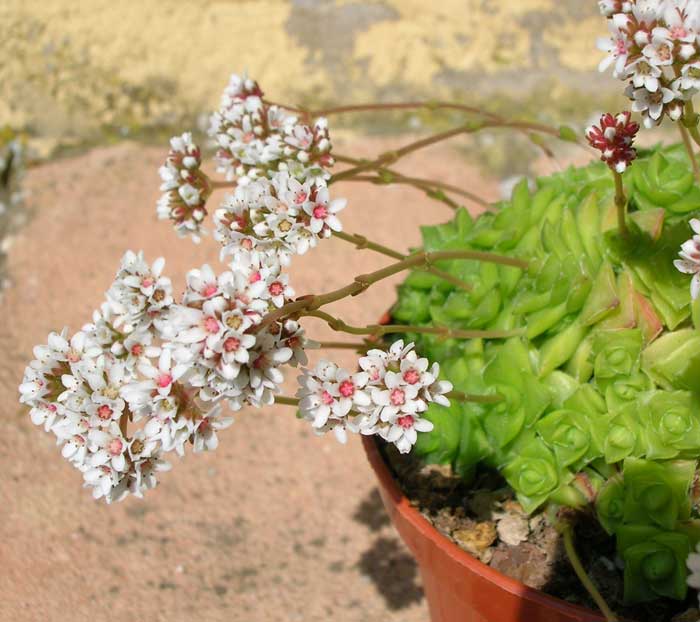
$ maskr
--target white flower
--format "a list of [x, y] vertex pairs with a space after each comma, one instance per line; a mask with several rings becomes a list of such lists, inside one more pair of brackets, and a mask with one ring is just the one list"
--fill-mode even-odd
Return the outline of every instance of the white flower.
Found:
[[600, 72], [606, 71], [612, 64], [613, 68], [613, 76], [618, 77], [623, 73], [629, 54], [630, 43], [625, 33], [610, 19], [608, 26], [610, 31], [610, 36], [606, 38], [599, 38], [597, 44], [598, 49], [607, 53], [607, 55], [599, 64], [598, 68]]
[[193, 451], [196, 453], [204, 451], [214, 451], [218, 446], [218, 439], [217, 432], [230, 426], [233, 422], [233, 417], [221, 418], [218, 408], [199, 419], [192, 433], [193, 437]]
[[[140, 390], [150, 392], [155, 391], [162, 396], [166, 396], [170, 394], [174, 383], [178, 381], [188, 370], [188, 366], [183, 363], [179, 363], [174, 357], [171, 349], [165, 348], [160, 354], [157, 367], [153, 366], [150, 361], [146, 361], [138, 368], [140, 373], [150, 380], [140, 383]], [[129, 394], [127, 386], [121, 393]]]
[[676, 99], [680, 99], [680, 94], [660, 85], [656, 92], [651, 92], [643, 88], [636, 89], [632, 87], [628, 87], [626, 93], [632, 100], [632, 111], [643, 113], [643, 122], [646, 127], [650, 128], [661, 122], [664, 111], [667, 106]]
[[429, 420], [418, 417], [415, 415], [407, 414], [396, 418], [395, 420], [383, 435], [386, 441], [394, 444], [401, 453], [409, 453], [417, 439], [417, 432], [428, 432], [432, 430], [434, 426]]
[[347, 206], [347, 201], [344, 199], [336, 199], [329, 202], [329, 193], [327, 187], [321, 187], [316, 193], [315, 201], [311, 204], [304, 206], [304, 210], [310, 215], [310, 223], [309, 227], [312, 232], [316, 234], [330, 235], [330, 231], [342, 231], [342, 226], [336, 214]]
[[700, 220], [696, 219], [691, 219], [689, 223], [694, 233], [693, 237], [682, 244], [679, 254], [681, 259], [674, 260], [674, 266], [681, 272], [687, 274], [693, 274], [690, 285], [691, 298], [695, 301], [700, 293]]
[[107, 465], [112, 467], [115, 471], [122, 472], [126, 471], [127, 467], [126, 453], [128, 448], [128, 442], [122, 434], [117, 424], [114, 422], [108, 430], [103, 430], [91, 429], [88, 434], [88, 439], [91, 444], [94, 444], [96, 450], [90, 457], [90, 466], [96, 466]]

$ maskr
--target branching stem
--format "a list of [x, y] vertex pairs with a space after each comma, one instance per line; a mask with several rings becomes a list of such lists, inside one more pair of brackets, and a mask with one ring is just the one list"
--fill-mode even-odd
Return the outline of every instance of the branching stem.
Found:
[[307, 317], [315, 317], [323, 320], [335, 331], [356, 335], [368, 335], [372, 338], [377, 338], [386, 334], [407, 333], [434, 334], [446, 339], [477, 339], [481, 338], [492, 339], [498, 339], [507, 338], [524, 334], [524, 329], [493, 331], [455, 329], [447, 326], [419, 326], [403, 324], [373, 324], [365, 326], [353, 326], [326, 312], [319, 310], [313, 310], [301, 314]]
[[253, 330], [257, 332], [279, 319], [316, 310], [325, 305], [342, 299], [346, 297], [358, 295], [377, 282], [405, 270], [418, 267], [429, 267], [437, 261], [461, 259], [483, 261], [525, 269], [529, 263], [520, 259], [479, 251], [453, 251], [419, 252], [371, 273], [356, 276], [350, 284], [325, 294], [303, 296], [267, 314]]
[[366, 350], [368, 347], [367, 343], [363, 342], [349, 343], [351, 342], [324, 341], [320, 341], [319, 344], [321, 349], [345, 349], [361, 351]]
[[[342, 240], [352, 243], [359, 249], [368, 249], [399, 260], [407, 258], [407, 256], [380, 244], [369, 241], [365, 236], [358, 234], [350, 234], [343, 232], [334, 232], [333, 235]], [[434, 267], [429, 267], [426, 271], [450, 283], [456, 287], [465, 291], [471, 291], [471, 285], [454, 276], [449, 273]]]

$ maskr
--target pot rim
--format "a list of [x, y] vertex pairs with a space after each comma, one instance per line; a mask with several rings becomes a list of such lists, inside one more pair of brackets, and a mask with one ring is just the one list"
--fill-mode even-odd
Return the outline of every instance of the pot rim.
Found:
[[585, 616], [591, 622], [606, 622], [603, 616], [589, 609], [570, 603], [531, 587], [490, 567], [469, 554], [437, 530], [409, 501], [403, 493], [379, 450], [377, 440], [371, 436], [362, 436], [362, 443], [371, 466], [381, 485], [389, 494], [395, 505], [396, 509], [412, 527], [424, 537], [431, 541], [464, 568], [499, 586], [503, 590], [532, 603], [572, 615]]

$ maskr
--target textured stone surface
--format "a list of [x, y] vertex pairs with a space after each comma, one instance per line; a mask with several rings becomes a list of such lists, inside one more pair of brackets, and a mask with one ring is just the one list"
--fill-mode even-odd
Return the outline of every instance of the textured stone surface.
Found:
[[[7, 260], [11, 284], [0, 304], [0, 402], [4, 430], [0, 437], [0, 565], [0, 620], [18, 622], [107, 622], [113, 620], [193, 621], [348, 621], [424, 622], [428, 616], [415, 563], [389, 526], [359, 442], [354, 438], [345, 448], [330, 438], [317, 438], [284, 407], [238, 413], [234, 425], [223, 433], [219, 449], [210, 455], [187, 455], [144, 500], [131, 499], [111, 507], [96, 502], [80, 487], [81, 475], [62, 459], [50, 436], [32, 425], [26, 412], [17, 402], [17, 386], [34, 345], [65, 324], [75, 329], [87, 321], [112, 278], [125, 247], [143, 248], [148, 257], [167, 256], [166, 270], [179, 291], [185, 271], [208, 260], [217, 266], [217, 247], [210, 239], [198, 246], [177, 239], [168, 224], [156, 222], [154, 211], [158, 183], [156, 172], [164, 150], [124, 143], [30, 169], [26, 182], [34, 218], [15, 238]], [[351, 200], [342, 217], [347, 230], [367, 233], [382, 243], [405, 249], [419, 242], [418, 225], [449, 219], [450, 210], [405, 187], [380, 188], [348, 183], [337, 190]], [[293, 264], [292, 281], [298, 293], [326, 291], [346, 283], [356, 274], [379, 268], [386, 260], [368, 251], [358, 252], [342, 241], [331, 239]], [[408, 159], [403, 170], [461, 184], [492, 199], [497, 195], [495, 184], [464, 164], [446, 144]], [[335, 313], [354, 323], [374, 322], [393, 301], [393, 281], [377, 285], [368, 295], [334, 304]], [[365, 156], [397, 146], [397, 141], [339, 141], [338, 150]], [[316, 338], [339, 338], [311, 321], [308, 332]], [[350, 366], [352, 354], [339, 351], [336, 358]]]
[[602, 53], [595, 51], [595, 39], [606, 31], [594, 1], [566, 0], [444, 0], [434, 3], [412, 0], [166, 0], [156, 2], [96, 0], [1, 0], [0, 5], [0, 81], [4, 91], [0, 104], [0, 125], [7, 123], [28, 132], [37, 151], [44, 156], [57, 147], [126, 134], [136, 135], [184, 120], [188, 122], [217, 105], [219, 94], [231, 72], [247, 70], [259, 80], [271, 99], [339, 102], [420, 97], [457, 99], [536, 117], [544, 113], [557, 120], [604, 107], [607, 100], [621, 101], [621, 84], [594, 71]]

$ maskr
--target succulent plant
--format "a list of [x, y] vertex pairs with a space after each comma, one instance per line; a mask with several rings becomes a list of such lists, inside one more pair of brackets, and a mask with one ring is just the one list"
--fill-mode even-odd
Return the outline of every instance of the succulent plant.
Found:
[[497, 404], [453, 403], [448, 409], [432, 404], [428, 416], [434, 424], [433, 432], [420, 435], [416, 450], [426, 462], [450, 463], [467, 479], [479, 464], [500, 470], [526, 511], [531, 513], [546, 504], [594, 508], [603, 527], [617, 538], [618, 553], [625, 561], [626, 601], [639, 602], [661, 597], [684, 598], [686, 591], [686, 557], [699, 538], [689, 494], [700, 453], [700, 307], [691, 301], [688, 278], [672, 267], [680, 244], [689, 236], [688, 219], [700, 212], [700, 194], [682, 146], [647, 150], [623, 176], [630, 199], [627, 239], [617, 232], [613, 182], [605, 165], [598, 163], [537, 180], [533, 193], [524, 180], [515, 187], [512, 197], [474, 219], [462, 208], [447, 224], [422, 228], [424, 250], [467, 249], [495, 251], [530, 261], [527, 269], [458, 260], [442, 262], [437, 266], [472, 285], [466, 292], [424, 272], [413, 272], [399, 288], [392, 314], [395, 320], [416, 325], [440, 324], [462, 329], [522, 329], [523, 335], [505, 340], [452, 340], [426, 334], [409, 334], [424, 355], [441, 362], [444, 375], [460, 391], [502, 395]]

